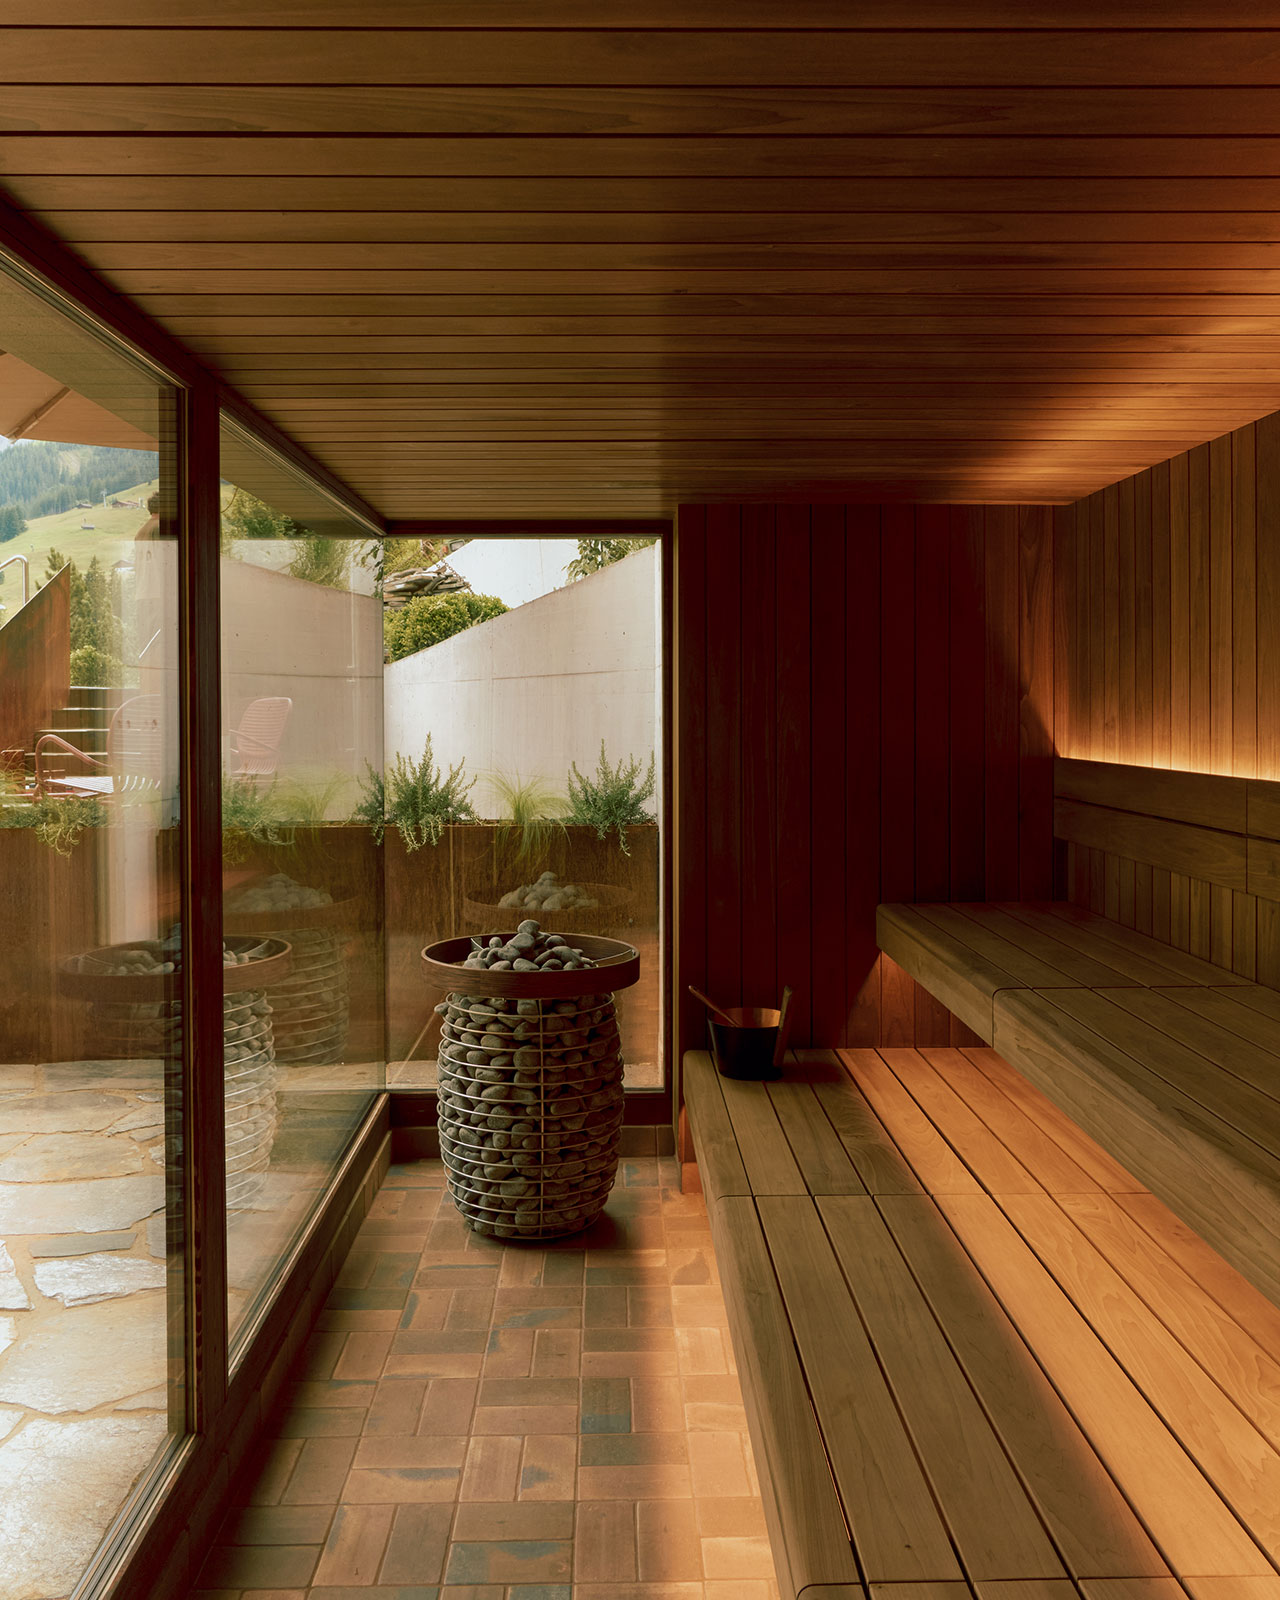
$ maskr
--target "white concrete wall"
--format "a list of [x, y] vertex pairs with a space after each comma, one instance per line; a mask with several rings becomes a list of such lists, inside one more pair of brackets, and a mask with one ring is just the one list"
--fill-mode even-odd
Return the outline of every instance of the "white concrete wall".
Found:
[[342, 774], [347, 781], [328, 809], [333, 819], [349, 814], [366, 759], [377, 769], [382, 763], [382, 606], [375, 597], [327, 588], [235, 559], [222, 559], [223, 730], [235, 728], [246, 705], [256, 697], [286, 695], [294, 701], [280, 748], [279, 776], [309, 779]]
[[645, 766], [660, 745], [660, 545], [645, 548], [606, 569], [385, 667], [385, 749], [389, 762], [399, 752], [417, 759], [430, 733], [435, 761], [445, 769], [463, 759], [467, 775], [479, 778], [471, 797], [479, 816], [498, 816], [502, 808], [486, 777], [496, 771], [525, 780], [538, 776], [563, 795], [571, 760], [585, 773], [594, 771], [603, 738], [611, 764], [635, 754]]

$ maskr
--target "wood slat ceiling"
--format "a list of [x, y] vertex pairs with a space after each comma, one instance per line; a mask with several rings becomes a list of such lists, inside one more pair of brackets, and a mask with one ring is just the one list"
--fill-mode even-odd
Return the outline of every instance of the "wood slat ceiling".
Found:
[[1280, 30], [1274, 0], [1035, 4], [1011, 0], [655, 0], [365, 0], [357, 10], [325, 1], [7, 0], [0, 29], [0, 186], [389, 518], [655, 517], [683, 500], [764, 497], [978, 501], [1071, 500], [1280, 406]]

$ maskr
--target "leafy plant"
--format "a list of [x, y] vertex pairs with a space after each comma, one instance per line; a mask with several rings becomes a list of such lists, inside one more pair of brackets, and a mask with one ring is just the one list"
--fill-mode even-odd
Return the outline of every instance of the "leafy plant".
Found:
[[416, 596], [401, 609], [387, 612], [384, 621], [384, 642], [387, 661], [396, 661], [440, 642], [483, 621], [504, 614], [509, 608], [496, 596], [467, 593]]
[[121, 659], [93, 645], [87, 644], [71, 651], [70, 658], [70, 684], [75, 685], [110, 686], [122, 683], [123, 671]]
[[576, 581], [592, 574], [632, 554], [657, 542], [657, 536], [642, 537], [604, 538], [585, 538], [577, 540], [578, 556], [566, 566], [566, 571], [569, 578]]
[[362, 798], [353, 816], [368, 823], [378, 844], [382, 842], [387, 824], [397, 829], [410, 853], [426, 844], [437, 845], [447, 823], [476, 820], [472, 804], [467, 797], [476, 780], [463, 781], [464, 762], [451, 767], [446, 778], [433, 761], [431, 738], [428, 734], [421, 760], [415, 763], [399, 752], [383, 777], [366, 762], [367, 779], [362, 784]]
[[503, 873], [545, 854], [557, 830], [564, 832], [564, 815], [568, 808], [567, 798], [558, 794], [540, 777], [522, 781], [519, 775], [490, 774], [489, 782], [506, 814], [501, 820], [494, 851], [498, 872]]
[[254, 845], [285, 845], [291, 841], [291, 832], [278, 796], [275, 782], [264, 788], [252, 782], [224, 777], [222, 791], [222, 855], [226, 864], [239, 864], [248, 859]]
[[108, 822], [107, 811], [96, 798], [77, 796], [48, 796], [0, 808], [0, 827], [33, 829], [40, 841], [61, 856], [69, 857], [87, 828], [103, 826]]
[[640, 761], [633, 756], [625, 764], [620, 760], [615, 769], [608, 762], [603, 739], [594, 779], [585, 777], [573, 762], [568, 776], [569, 808], [565, 823], [595, 827], [598, 838], [604, 839], [611, 830], [616, 831], [622, 853], [630, 855], [625, 830], [627, 826], [657, 820], [644, 809], [644, 803], [654, 795], [656, 783], [655, 757], [651, 755], [646, 774], [642, 778]]
[[312, 534], [300, 536], [295, 556], [288, 567], [289, 574], [298, 579], [341, 590], [346, 590], [351, 550], [347, 540]]

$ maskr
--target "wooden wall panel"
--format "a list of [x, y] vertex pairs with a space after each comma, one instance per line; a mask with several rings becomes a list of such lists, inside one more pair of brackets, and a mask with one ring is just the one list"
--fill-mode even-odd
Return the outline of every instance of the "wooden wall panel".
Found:
[[[1052, 887], [1053, 613], [1054, 515], [1049, 507], [790, 505], [695, 506], [681, 511], [676, 534], [679, 752], [678, 985], [704, 984], [721, 1003], [770, 1004], [785, 981], [798, 989], [795, 1043], [827, 1045], [970, 1043], [969, 1032], [876, 949], [873, 913], [880, 900], [1044, 897]], [[702, 1041], [702, 1018], [682, 1004], [683, 1040]]]
[[[1055, 514], [1055, 658], [1057, 751], [1059, 755], [1244, 777], [1280, 778], [1280, 498], [1280, 413], [1236, 429]], [[1077, 844], [1061, 883], [1068, 897], [1246, 976], [1280, 987], [1280, 914], [1250, 893]], [[1108, 564], [1106, 509], [1113, 495], [1118, 510], [1119, 558], [1113, 573]], [[1118, 716], [1113, 740], [1104, 714], [1112, 706]], [[1132, 568], [1128, 556], [1132, 505]]]

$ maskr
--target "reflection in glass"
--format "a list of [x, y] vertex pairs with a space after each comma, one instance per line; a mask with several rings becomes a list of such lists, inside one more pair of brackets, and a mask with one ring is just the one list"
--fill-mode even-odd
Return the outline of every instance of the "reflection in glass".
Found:
[[22, 560], [0, 573], [0, 1320], [0, 1591], [24, 1596], [69, 1594], [159, 1447], [183, 1428], [181, 1149], [182, 1028], [177, 992], [183, 953], [178, 912], [177, 558], [171, 392], [0, 269], [0, 558], [25, 557], [31, 580], [24, 593]]
[[[440, 1022], [421, 978], [419, 953], [425, 943], [455, 935], [509, 933], [526, 917], [555, 932], [597, 934], [628, 940], [642, 953], [640, 983], [618, 995], [627, 1089], [654, 1089], [663, 1085], [661, 1038], [661, 551], [653, 539], [548, 540], [479, 538], [414, 550], [387, 548], [387, 593], [385, 694], [389, 1080], [392, 1087], [435, 1087]], [[442, 821], [437, 836], [427, 839], [413, 819], [432, 812]]]
[[381, 766], [381, 612], [372, 571], [357, 559], [367, 536], [228, 424], [223, 430], [222, 687], [224, 733], [223, 830], [224, 928], [238, 963], [227, 967], [226, 1024], [229, 1321], [234, 1338], [277, 1276], [289, 1247], [315, 1207], [383, 1078], [380, 854], [366, 829], [350, 821], [364, 771]]

